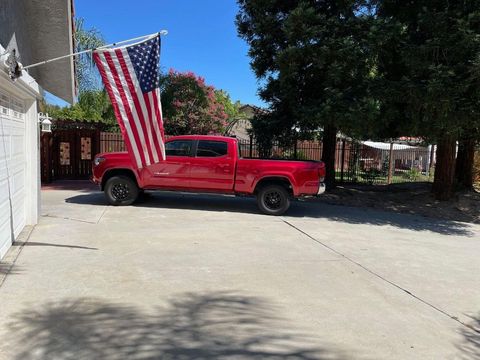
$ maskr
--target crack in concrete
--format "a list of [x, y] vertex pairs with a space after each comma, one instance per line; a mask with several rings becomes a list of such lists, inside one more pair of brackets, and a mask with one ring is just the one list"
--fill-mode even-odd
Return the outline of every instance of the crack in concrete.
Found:
[[480, 330], [475, 329], [474, 327], [468, 324], [463, 322], [456, 316], [452, 315], [429, 302], [421, 298], [410, 291], [404, 288], [370, 269], [337, 250], [317, 239], [312, 236], [306, 232], [297, 227], [286, 220], [283, 220], [284, 223], [311, 239], [332, 252], [340, 256], [378, 278], [396, 288], [402, 291], [417, 300], [445, 316], [458, 323], [477, 333], [480, 333]]
[[[63, 217], [54, 215], [46, 214], [42, 214], [41, 217], [55, 218], [60, 219], [73, 221], [97, 225], [100, 219], [96, 221], [91, 221], [79, 219], [67, 217]], [[103, 214], [102, 215], [103, 217]]]
[[81, 222], [91, 224], [95, 224], [93, 225], [99, 224], [105, 214], [107, 210], [107, 207], [105, 207], [99, 217], [96, 221], [91, 221], [73, 218], [68, 217], [56, 216], [58, 215], [44, 214], [40, 215], [40, 217], [56, 218], [66, 220]]
[[99, 223], [102, 219], [107, 210], [107, 207], [105, 207], [102, 213], [98, 219], [96, 223], [96, 224], [100, 224]]

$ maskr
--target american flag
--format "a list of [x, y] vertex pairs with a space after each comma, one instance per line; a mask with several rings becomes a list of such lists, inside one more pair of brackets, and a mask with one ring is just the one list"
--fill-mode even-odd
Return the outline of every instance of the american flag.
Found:
[[155, 35], [141, 42], [123, 47], [97, 50], [93, 51], [93, 58], [98, 68], [112, 103], [116, 117], [118, 122], [129, 153], [138, 170], [165, 159], [164, 133], [160, 99], [159, 78], [160, 35]]

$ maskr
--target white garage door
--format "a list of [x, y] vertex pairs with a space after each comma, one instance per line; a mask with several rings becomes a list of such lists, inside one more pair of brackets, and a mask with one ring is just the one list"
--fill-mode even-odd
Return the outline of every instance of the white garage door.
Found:
[[25, 111], [23, 102], [0, 89], [0, 258], [2, 258], [13, 241], [22, 230], [26, 222], [26, 207], [25, 184], [26, 174]]

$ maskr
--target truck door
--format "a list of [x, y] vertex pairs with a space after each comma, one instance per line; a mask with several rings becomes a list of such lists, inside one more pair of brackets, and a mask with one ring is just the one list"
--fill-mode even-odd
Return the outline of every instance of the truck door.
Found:
[[193, 140], [183, 140], [179, 139], [170, 141], [165, 144], [166, 160], [152, 165], [148, 168], [151, 177], [148, 184], [155, 187], [176, 189], [189, 188], [191, 184], [189, 180], [193, 146]]
[[194, 155], [191, 160], [190, 179], [190, 184], [193, 189], [226, 192], [232, 191], [234, 186], [235, 164], [235, 153], [233, 148], [234, 144], [233, 142], [228, 143], [220, 140], [199, 140]]

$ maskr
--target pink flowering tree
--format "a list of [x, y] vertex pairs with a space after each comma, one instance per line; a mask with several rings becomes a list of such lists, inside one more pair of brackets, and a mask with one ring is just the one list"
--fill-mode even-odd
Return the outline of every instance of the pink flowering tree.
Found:
[[179, 72], [171, 69], [167, 74], [162, 75], [161, 95], [165, 132], [168, 135], [199, 134], [221, 134], [228, 122], [230, 115], [229, 107], [225, 105], [225, 97], [218, 96], [218, 91], [212, 86], [205, 84], [205, 80], [191, 72]]

